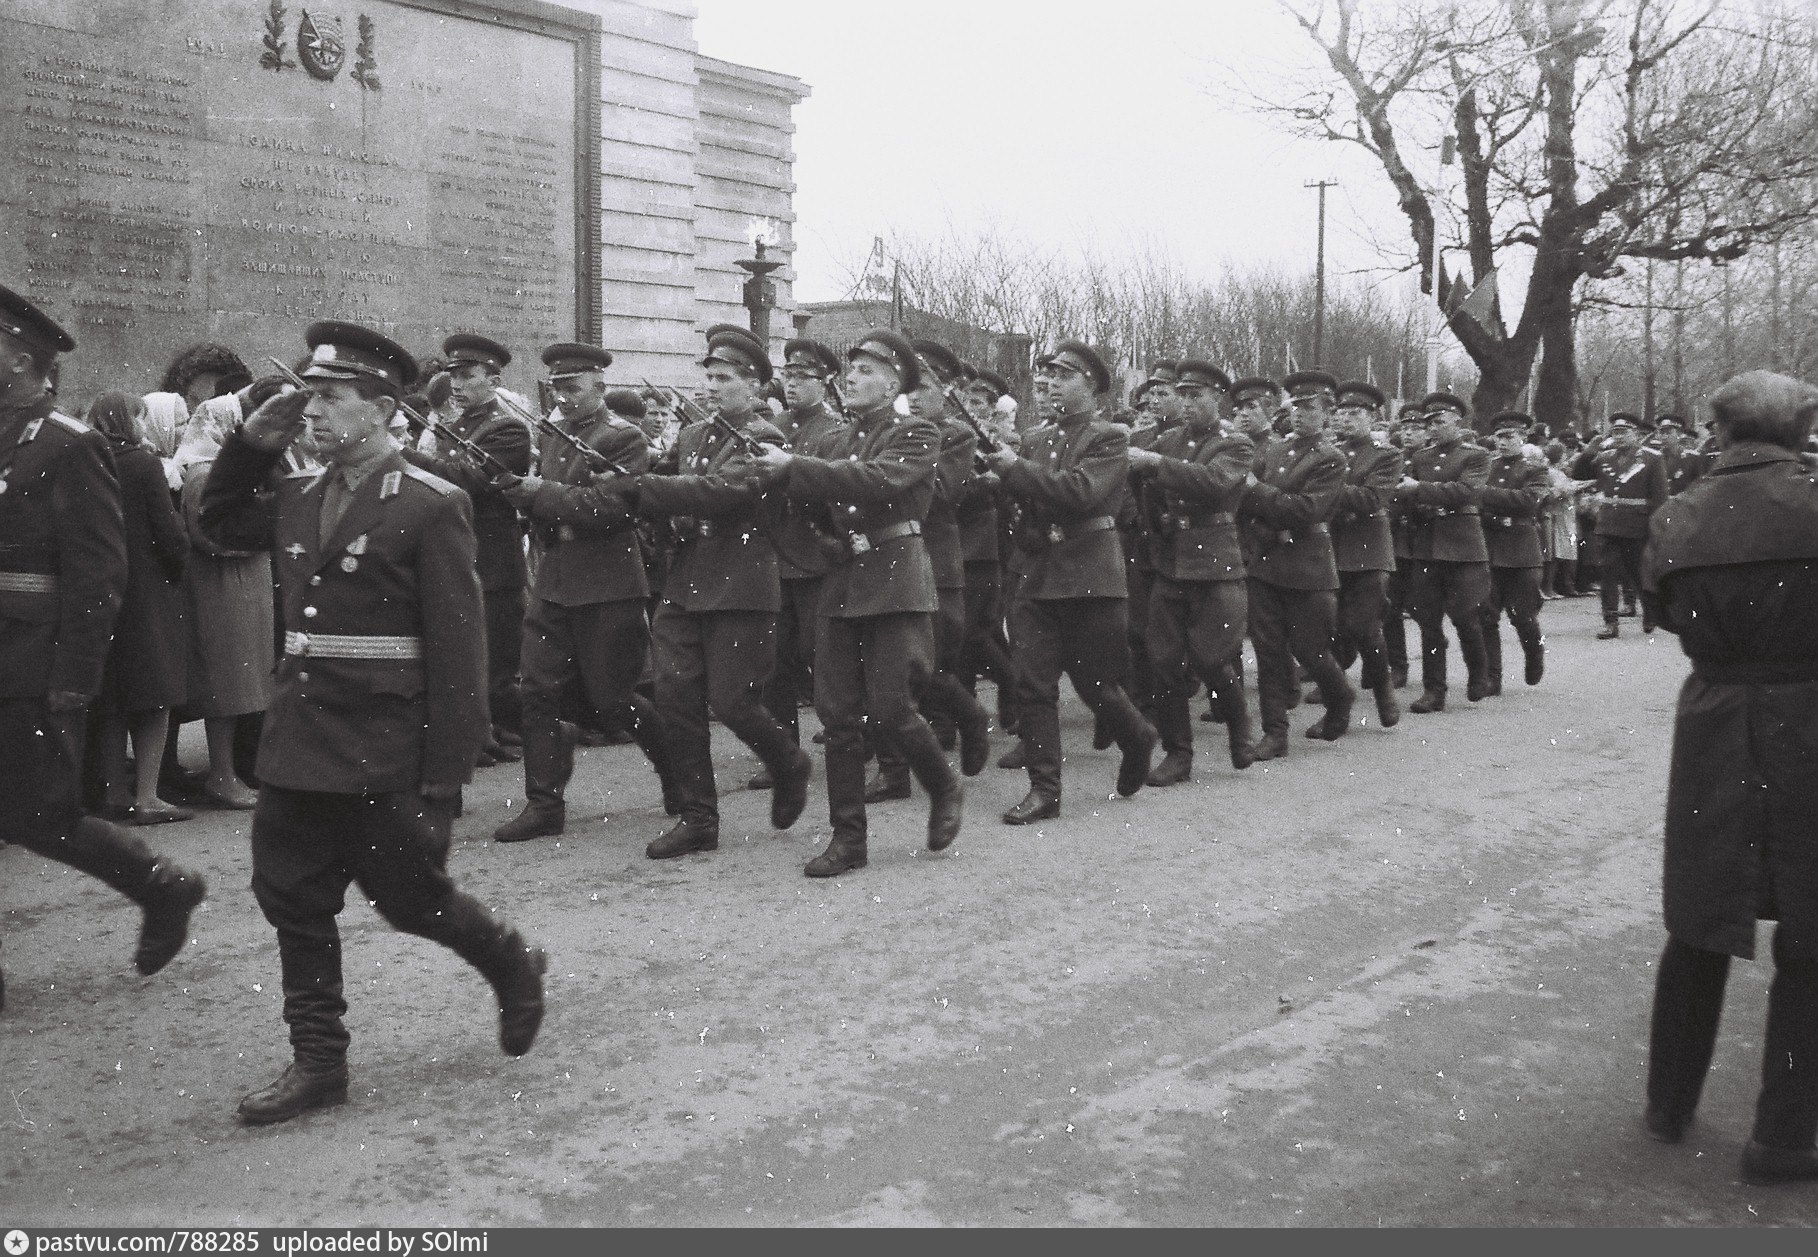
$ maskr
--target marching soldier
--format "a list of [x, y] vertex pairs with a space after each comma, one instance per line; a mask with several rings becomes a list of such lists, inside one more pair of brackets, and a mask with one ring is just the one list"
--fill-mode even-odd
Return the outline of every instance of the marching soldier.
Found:
[[[1383, 622], [1383, 636], [1392, 687], [1398, 690], [1406, 686], [1410, 672], [1405, 613], [1408, 607], [1408, 577], [1414, 563], [1409, 544], [1412, 506], [1401, 497], [1398, 489], [1387, 497], [1395, 569], [1388, 574]], [[1427, 429], [1424, 411], [1411, 402], [1401, 411], [1392, 433], [1392, 442], [1401, 453], [1404, 472], [1409, 459], [1427, 443]]]
[[1538, 518], [1549, 482], [1547, 468], [1529, 463], [1522, 453], [1526, 430], [1533, 420], [1523, 412], [1510, 411], [1497, 415], [1493, 423], [1497, 454], [1489, 466], [1480, 509], [1490, 568], [1489, 594], [1481, 608], [1489, 695], [1500, 695], [1502, 679], [1501, 618], [1505, 609], [1523, 650], [1526, 685], [1538, 685], [1544, 674], [1544, 645], [1538, 617], [1541, 606], [1540, 575], [1543, 565]]
[[[1159, 730], [1164, 766], [1171, 755], [1177, 762], [1157, 772], [1170, 777], [1180, 769], [1180, 756], [1185, 756], [1189, 776], [1192, 750], [1190, 729], [1183, 742], [1159, 713], [1164, 701], [1164, 685], [1150, 656], [1148, 640], [1157, 551], [1165, 542], [1152, 531], [1152, 522], [1159, 508], [1145, 500], [1149, 480], [1134, 475], [1118, 525], [1125, 558], [1131, 662], [1130, 689], [1132, 700]], [[1135, 401], [1150, 420], [1133, 428], [1129, 438], [1131, 450], [1156, 450], [1170, 433], [1182, 427], [1186, 404], [1177, 394], [1178, 367], [1174, 361], [1162, 360], [1153, 363]], [[1132, 461], [1133, 472], [1145, 465]], [[1184, 678], [1192, 673], [1178, 669]]]
[[1709, 470], [1713, 457], [1709, 454], [1686, 446], [1688, 431], [1684, 418], [1669, 412], [1658, 417], [1655, 429], [1655, 443], [1666, 477], [1669, 496], [1675, 496], [1694, 483]]
[[805, 502], [823, 504], [825, 530], [845, 537], [846, 557], [824, 579], [817, 632], [815, 704], [823, 724], [831, 838], [828, 847], [804, 866], [808, 877], [829, 877], [867, 864], [864, 721], [894, 743], [931, 799], [926, 838], [929, 850], [944, 850], [958, 836], [963, 812], [963, 788], [915, 703], [934, 667], [933, 613], [939, 608], [933, 573], [920, 532], [931, 499], [942, 434], [926, 419], [894, 413], [895, 398], [919, 383], [919, 362], [907, 341], [892, 331], [869, 331], [848, 353], [845, 397], [851, 423], [825, 434], [811, 455], [773, 447], [755, 457], [773, 488]]
[[[264, 723], [257, 770], [262, 784], [251, 835], [254, 895], [277, 934], [293, 1060], [274, 1083], [243, 1098], [238, 1116], [250, 1125], [279, 1122], [346, 1099], [348, 1082], [341, 951], [336, 919], [352, 882], [393, 927], [448, 946], [486, 977], [498, 998], [500, 1047], [514, 1057], [530, 1050], [543, 1015], [544, 954], [457, 888], [445, 870], [449, 836], [425, 816], [446, 806], [469, 778], [482, 737], [486, 672], [483, 607], [469, 498], [454, 486], [403, 461], [386, 432], [397, 399], [419, 371], [405, 350], [375, 331], [327, 321], [309, 327], [308, 391], [284, 393], [263, 404], [223, 446], [204, 490], [203, 532], [224, 549], [272, 549], [285, 636], [277, 689]], [[285, 449], [306, 427], [321, 470], [279, 478], [275, 495], [263, 494]]]
[[773, 368], [763, 344], [749, 331], [724, 323], [709, 329], [703, 366], [716, 419], [685, 429], [678, 439], [676, 473], [639, 475], [620, 486], [640, 515], [669, 520], [677, 545], [652, 629], [656, 705], [666, 730], [680, 817], [671, 829], [647, 845], [647, 857], [659, 860], [718, 849], [719, 812], [711, 752], [709, 712], [756, 754], [773, 782], [770, 820], [775, 829], [789, 829], [803, 810], [813, 763], [764, 706], [760, 697], [777, 664], [775, 624], [781, 599], [777, 554], [759, 524], [759, 486], [752, 472], [752, 448], [759, 443], [780, 447], [784, 440], [760, 403], [761, 389], [772, 381]]
[[1110, 374], [1099, 354], [1080, 341], [1058, 342], [1038, 364], [1055, 422], [1025, 434], [1021, 453], [1003, 448], [990, 457], [1007, 489], [1024, 504], [1018, 540], [1027, 557], [1016, 609], [1019, 619], [1015, 635], [1021, 728], [1026, 746], [1030, 789], [1025, 799], [1003, 814], [1006, 824], [1025, 824], [1060, 815], [1062, 762], [1058, 710], [1060, 678], [1064, 671], [1122, 752], [1116, 787], [1121, 795], [1131, 796], [1147, 782], [1158, 736], [1122, 689], [1118, 679], [1128, 674], [1127, 584], [1114, 523], [1129, 482], [1128, 439], [1124, 428], [1098, 417], [1099, 399], [1110, 389]]
[[510, 843], [563, 833], [565, 826], [564, 792], [574, 768], [574, 745], [561, 719], [563, 692], [577, 679], [596, 712], [627, 729], [659, 774], [667, 812], [676, 808], [665, 737], [653, 704], [634, 689], [644, 670], [649, 644], [646, 571], [633, 518], [611, 484], [615, 472], [597, 473], [594, 466], [612, 464], [635, 476], [649, 466], [649, 446], [639, 427], [607, 410], [604, 372], [613, 355], [595, 346], [559, 342], [541, 354], [561, 409], [550, 424], [598, 455], [593, 459], [559, 436], [546, 433], [539, 456], [539, 475], [516, 482], [501, 476], [500, 490], [531, 522], [540, 557], [522, 633], [525, 808], [495, 832], [495, 841]]
[[[777, 554], [782, 593], [776, 632], [776, 665], [764, 699], [769, 712], [799, 746], [799, 678], [812, 673], [818, 603], [824, 577], [842, 553], [838, 542], [815, 527], [802, 504], [784, 494], [766, 494], [763, 503], [765, 530]], [[845, 418], [829, 399], [842, 367], [834, 351], [817, 340], [798, 338], [786, 343], [781, 374], [788, 409], [775, 421], [785, 448], [793, 452], [810, 451], [826, 434], [844, 425]], [[773, 782], [768, 770], [763, 770], [748, 783], [752, 789], [772, 789]]]
[[1323, 435], [1338, 390], [1336, 378], [1317, 370], [1292, 373], [1283, 383], [1291, 398], [1290, 433], [1268, 447], [1242, 508], [1242, 518], [1251, 537], [1253, 560], [1248, 564], [1249, 628], [1257, 658], [1257, 680], [1263, 737], [1252, 752], [1258, 761], [1287, 755], [1288, 710], [1299, 695], [1294, 661], [1303, 664], [1323, 696], [1326, 715], [1307, 730], [1307, 737], [1333, 741], [1345, 735], [1356, 693], [1332, 656], [1331, 644], [1336, 625], [1338, 577], [1329, 524], [1339, 505], [1346, 472], [1346, 459]]
[[96, 877], [141, 907], [143, 916], [133, 962], [141, 974], [155, 974], [175, 956], [188, 937], [188, 918], [207, 893], [202, 876], [158, 857], [141, 839], [102, 819], [81, 814], [81, 777], [86, 710], [101, 690], [103, 666], [127, 582], [127, 554], [122, 509], [108, 444], [101, 435], [57, 410], [51, 385], [57, 356], [75, 349], [75, 342], [60, 326], [22, 296], [0, 285], [0, 758], [9, 780], [0, 791], [0, 841], [10, 842]]
[[[1634, 415], [1620, 412], [1611, 416], [1609, 448], [1588, 450], [1573, 464], [1572, 477], [1596, 482], [1589, 498], [1596, 511], [1595, 534], [1602, 559], [1599, 587], [1604, 626], [1597, 635], [1601, 641], [1618, 637], [1621, 593], [1639, 588], [1641, 558], [1652, 515], [1670, 496], [1661, 458], [1642, 448], [1638, 422]], [[1653, 632], [1652, 620], [1643, 616], [1643, 632]]]
[[[498, 471], [490, 464], [478, 465], [457, 446], [423, 454], [406, 446], [405, 459], [466, 491], [473, 505], [479, 575], [485, 600], [490, 724], [478, 763], [516, 762], [520, 756], [506, 744], [522, 744], [518, 678], [525, 611], [526, 570], [523, 529], [515, 508], [491, 483]], [[529, 473], [533, 437], [524, 423], [506, 412], [498, 398], [500, 373], [513, 357], [505, 347], [483, 336], [457, 333], [443, 341], [453, 399], [461, 411], [447, 426], [519, 476]]]
[[1448, 642], [1443, 625], [1451, 620], [1467, 670], [1467, 698], [1475, 703], [1489, 692], [1480, 608], [1489, 596], [1488, 554], [1480, 521], [1480, 495], [1488, 476], [1489, 453], [1467, 438], [1462, 424], [1469, 407], [1460, 397], [1437, 391], [1421, 401], [1422, 419], [1409, 415], [1403, 425], [1423, 423], [1429, 442], [1412, 455], [1396, 494], [1408, 511], [1409, 552], [1408, 605], [1421, 633], [1423, 695], [1408, 706], [1413, 713], [1426, 714], [1445, 709]]
[[[986, 464], [977, 469], [960, 500], [958, 510], [965, 571], [965, 644], [957, 675], [971, 693], [979, 675], [989, 678], [995, 687], [999, 726], [1008, 732], [1012, 723], [1012, 667], [1003, 637], [1003, 575], [1000, 548], [1000, 521], [997, 503], [1002, 481]], [[961, 394], [966, 411], [978, 428], [1000, 444], [1014, 439], [1014, 433], [997, 428], [997, 401], [1008, 394], [1008, 384], [994, 371], [979, 369]]]
[[1155, 671], [1158, 722], [1164, 757], [1147, 779], [1148, 786], [1167, 787], [1191, 778], [1193, 738], [1189, 704], [1192, 675], [1201, 678], [1225, 719], [1232, 767], [1243, 770], [1252, 762], [1250, 721], [1242, 680], [1231, 661], [1241, 653], [1248, 617], [1248, 594], [1236, 516], [1253, 473], [1255, 447], [1245, 435], [1221, 433], [1221, 410], [1230, 390], [1229, 376], [1208, 362], [1188, 358], [1179, 362], [1171, 390], [1184, 422], [1163, 429], [1151, 449], [1132, 444], [1128, 456], [1133, 472], [1133, 489], [1145, 509], [1140, 528], [1153, 542], [1147, 654]]
[[[965, 566], [958, 506], [975, 474], [978, 440], [968, 424], [949, 413], [949, 396], [964, 372], [956, 356], [935, 341], [919, 340], [910, 342], [918, 357], [919, 379], [916, 387], [905, 391], [912, 414], [937, 426], [941, 433], [941, 446], [936, 468], [934, 497], [923, 523], [923, 537], [936, 580], [938, 609], [935, 615], [935, 667], [921, 699], [940, 738], [942, 721], [959, 734], [962, 775], [975, 776], [986, 765], [989, 749], [989, 717], [956, 676], [965, 636]], [[886, 739], [877, 746], [878, 775], [867, 787], [866, 803], [910, 797], [909, 769]]]
[[1348, 666], [1350, 656], [1361, 658], [1360, 683], [1373, 694], [1382, 728], [1394, 727], [1402, 716], [1390, 672], [1390, 662], [1383, 627], [1389, 605], [1388, 583], [1397, 566], [1389, 514], [1405, 461], [1400, 450], [1375, 438], [1373, 430], [1387, 401], [1381, 390], [1365, 381], [1341, 384], [1331, 426], [1348, 466], [1337, 512], [1332, 519], [1332, 537], [1339, 578], [1337, 621], [1340, 666]]

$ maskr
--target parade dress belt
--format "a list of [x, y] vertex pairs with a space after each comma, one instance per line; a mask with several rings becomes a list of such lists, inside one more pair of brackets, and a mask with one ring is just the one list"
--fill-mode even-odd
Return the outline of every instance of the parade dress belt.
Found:
[[51, 575], [38, 573], [7, 571], [0, 571], [0, 592], [51, 595], [58, 591], [57, 577]]
[[286, 630], [284, 641], [285, 655], [314, 658], [361, 660], [416, 660], [422, 657], [421, 638], [413, 636], [385, 636], [310, 634]]
[[1066, 540], [1101, 531], [1111, 531], [1115, 529], [1115, 520], [1110, 516], [1096, 516], [1068, 525], [1053, 523], [1046, 525], [1045, 534], [1049, 543], [1058, 544]]
[[921, 522], [912, 520], [899, 522], [868, 533], [852, 532], [845, 535], [846, 546], [852, 556], [861, 555], [889, 541], [922, 534]]

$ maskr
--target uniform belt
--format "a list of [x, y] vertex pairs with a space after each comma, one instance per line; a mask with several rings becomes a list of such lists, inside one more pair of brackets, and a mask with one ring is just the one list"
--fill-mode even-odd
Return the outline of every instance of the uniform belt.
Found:
[[1603, 504], [1605, 508], [1622, 508], [1647, 509], [1650, 503], [1645, 499], [1619, 498], [1609, 498]]
[[1467, 506], [1456, 508], [1433, 508], [1433, 517], [1438, 518], [1453, 516], [1476, 516], [1480, 514], [1480, 508], [1476, 506]]
[[1115, 530], [1115, 520], [1110, 516], [1097, 516], [1069, 524], [1051, 523], [1046, 526], [1045, 533], [1050, 543], [1058, 544], [1063, 541], [1098, 532]]
[[849, 551], [856, 556], [867, 552], [889, 541], [922, 534], [922, 525], [920, 521], [909, 520], [896, 523], [868, 533], [852, 532], [847, 534], [846, 540]]
[[1281, 530], [1278, 535], [1279, 542], [1287, 543], [1292, 542], [1297, 534], [1329, 534], [1330, 528], [1326, 522], [1319, 522], [1299, 529]]
[[285, 654], [302, 657], [359, 660], [413, 660], [422, 658], [421, 638], [413, 636], [393, 636], [309, 634], [286, 630], [284, 641]]
[[1715, 684], [1782, 684], [1818, 682], [1818, 659], [1798, 659], [1777, 661], [1716, 662], [1693, 660], [1693, 674], [1705, 682]]
[[0, 592], [52, 595], [58, 591], [57, 579], [54, 575], [27, 572], [0, 571]]
[[1171, 525], [1176, 530], [1187, 530], [1235, 523], [1235, 516], [1233, 512], [1224, 511], [1197, 515], [1184, 512], [1168, 512], [1163, 515], [1164, 526]]

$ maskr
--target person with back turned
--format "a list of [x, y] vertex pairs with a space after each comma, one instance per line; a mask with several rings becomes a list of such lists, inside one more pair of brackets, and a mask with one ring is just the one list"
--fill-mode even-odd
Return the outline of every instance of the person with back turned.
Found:
[[109, 643], [127, 584], [127, 555], [122, 508], [108, 443], [100, 434], [58, 411], [50, 385], [56, 357], [76, 348], [71, 336], [22, 295], [0, 285], [0, 760], [8, 779], [0, 791], [0, 838], [95, 876], [140, 906], [144, 913], [134, 960], [140, 973], [155, 974], [175, 956], [187, 938], [189, 917], [207, 893], [202, 877], [157, 856], [143, 841], [109, 822], [81, 813], [81, 778], [86, 710], [100, 692]]
[[1659, 626], [1677, 635], [1692, 666], [1677, 703], [1666, 801], [1663, 894], [1667, 942], [1657, 970], [1646, 1091], [1645, 1127], [1654, 1138], [1676, 1144], [1689, 1127], [1709, 1072], [1731, 957], [1754, 958], [1756, 919], [1773, 919], [1774, 974], [1768, 992], [1761, 1078], [1752, 1133], [1740, 1160], [1743, 1179], [1756, 1184], [1818, 1180], [1818, 760], [1818, 475], [1801, 455], [1818, 411], [1818, 390], [1782, 375], [1752, 370], [1719, 387], [1710, 402], [1719, 451], [1707, 473], [1653, 514], [1640, 571], [1642, 599]]
[[[351, 882], [392, 927], [448, 946], [486, 978], [497, 997], [501, 1049], [515, 1057], [530, 1050], [542, 1018], [545, 955], [456, 886], [445, 870], [450, 838], [441, 814], [469, 779], [484, 732], [486, 673], [484, 618], [470, 500], [457, 487], [402, 460], [387, 431], [398, 398], [419, 374], [414, 360], [388, 337], [350, 323], [320, 322], [308, 328], [309, 362], [300, 373], [310, 388], [272, 397], [224, 443], [203, 492], [202, 530], [225, 549], [272, 549], [285, 638], [277, 691], [264, 722], [258, 762], [261, 790], [251, 833], [254, 896], [277, 935], [293, 1060], [274, 1082], [242, 1099], [238, 1116], [248, 1124], [273, 1124], [346, 1099], [349, 1078], [338, 915]], [[322, 468], [273, 479], [283, 452], [305, 429]]]
[[915, 701], [935, 669], [933, 617], [938, 608], [934, 571], [920, 533], [933, 496], [942, 434], [931, 421], [894, 412], [895, 399], [919, 384], [920, 363], [908, 342], [894, 331], [869, 331], [848, 352], [845, 396], [851, 423], [828, 432], [811, 450], [798, 453], [774, 446], [755, 456], [767, 486], [817, 508], [824, 531], [843, 538], [843, 557], [825, 576], [817, 624], [815, 705], [826, 732], [824, 748], [831, 836], [828, 846], [803, 868], [808, 877], [829, 877], [867, 865], [869, 848], [865, 797], [865, 720], [879, 737], [891, 740], [931, 799], [926, 834], [928, 849], [942, 851], [957, 838], [963, 815], [964, 789]]

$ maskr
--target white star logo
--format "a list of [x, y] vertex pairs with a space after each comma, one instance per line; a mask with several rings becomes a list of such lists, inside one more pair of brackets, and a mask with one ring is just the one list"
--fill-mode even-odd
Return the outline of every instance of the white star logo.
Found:
[[6, 1252], [13, 1257], [19, 1257], [26, 1252], [29, 1246], [29, 1238], [23, 1230], [14, 1229], [8, 1231], [3, 1239]]

